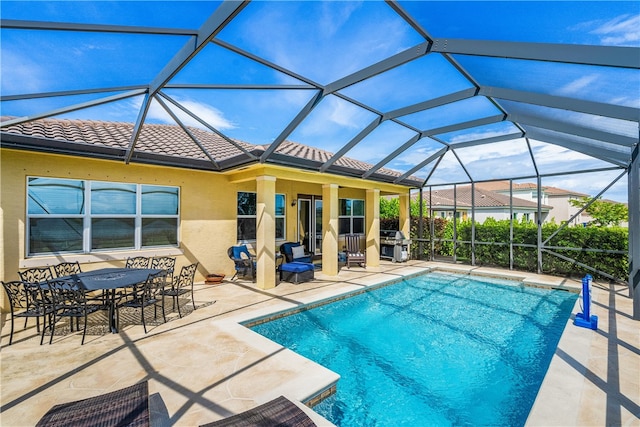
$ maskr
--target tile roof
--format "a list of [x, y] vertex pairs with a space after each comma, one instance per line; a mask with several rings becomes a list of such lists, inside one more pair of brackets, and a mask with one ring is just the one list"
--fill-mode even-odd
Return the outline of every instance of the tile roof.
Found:
[[[439, 207], [453, 207], [456, 199], [455, 206], [463, 208], [470, 208], [472, 205], [472, 197], [471, 186], [460, 186], [456, 188], [455, 197], [453, 188], [449, 189], [439, 189], [431, 191], [431, 199], [434, 208]], [[510, 197], [488, 190], [482, 189], [475, 187], [475, 208], [501, 208], [510, 206]], [[513, 197], [513, 208], [537, 209], [537, 203], [527, 200]], [[425, 191], [423, 195], [426, 202], [429, 203], [429, 192]], [[547, 205], [542, 205], [542, 208], [546, 210], [553, 208]]]
[[[500, 181], [484, 182], [476, 184], [476, 188], [479, 188], [490, 191], [508, 191], [510, 187], [508, 180], [502, 180]], [[550, 186], [542, 186], [544, 192], [550, 196], [573, 196], [584, 197], [590, 195], [582, 193]], [[533, 183], [513, 183], [512, 187], [514, 191], [529, 190], [533, 191], [537, 189], [537, 184]]]
[[[57, 141], [71, 144], [65, 145], [66, 152], [75, 152], [87, 154], [89, 146], [123, 150], [122, 156], [128, 148], [134, 127], [133, 123], [80, 120], [57, 119], [47, 118], [12, 125], [2, 128], [2, 135], [12, 134], [36, 139], [32, 145], [37, 146], [38, 141]], [[209, 162], [209, 157], [180, 126], [175, 125], [144, 123], [134, 149], [135, 154], [145, 153], [157, 156]], [[268, 146], [255, 145], [239, 140], [229, 141], [213, 132], [193, 127], [187, 127], [208, 154], [217, 162], [228, 160], [235, 160], [233, 166], [255, 161], [247, 152], [259, 156]], [[280, 155], [308, 161], [319, 166], [334, 156], [332, 152], [285, 140], [274, 152]], [[371, 164], [341, 156], [331, 167], [336, 170], [351, 170], [353, 175], [360, 175], [371, 168]], [[402, 176], [400, 172], [384, 168], [377, 171], [375, 175], [395, 178]], [[10, 117], [2, 117], [2, 121], [10, 120]]]

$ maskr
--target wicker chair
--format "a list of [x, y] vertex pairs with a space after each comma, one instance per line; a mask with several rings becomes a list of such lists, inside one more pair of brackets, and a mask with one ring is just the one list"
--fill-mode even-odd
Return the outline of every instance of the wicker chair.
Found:
[[249, 275], [254, 282], [256, 278], [256, 263], [253, 256], [250, 254], [246, 245], [239, 245], [237, 246], [233, 246], [228, 249], [227, 253], [229, 257], [234, 263], [235, 272], [233, 277], [230, 279], [233, 280], [239, 273], [244, 277]]
[[[51, 322], [51, 317], [53, 306], [43, 298], [41, 285], [20, 281], [3, 282], [2, 284], [8, 297], [11, 314], [11, 327], [9, 345], [11, 345], [14, 332], [14, 321], [16, 317], [25, 317], [25, 322], [24, 329], [27, 325], [28, 318], [32, 317], [36, 319], [37, 332], [40, 333], [40, 323], [39, 319], [43, 317], [43, 332], [46, 328], [47, 324]], [[41, 338], [42, 345], [44, 333]]]
[[167, 296], [172, 298], [172, 309], [175, 309], [176, 304], [178, 309], [179, 317], [182, 317], [178, 297], [184, 294], [191, 293], [193, 308], [195, 311], [196, 307], [193, 292], [194, 277], [197, 269], [198, 263], [197, 263], [182, 267], [181, 272], [172, 285], [161, 292], [163, 296]]
[[317, 427], [311, 418], [301, 409], [295, 404], [283, 396], [277, 398], [248, 410], [221, 420], [206, 424], [201, 425], [200, 427], [243, 427], [274, 426]]
[[147, 380], [134, 385], [112, 392], [77, 401], [70, 402], [53, 406], [39, 421], [35, 427], [100, 426], [113, 426], [146, 427], [150, 425], [148, 385]]

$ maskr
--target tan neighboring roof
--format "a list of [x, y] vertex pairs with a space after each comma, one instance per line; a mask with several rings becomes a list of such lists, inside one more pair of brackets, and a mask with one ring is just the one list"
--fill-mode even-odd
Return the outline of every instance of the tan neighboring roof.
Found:
[[[254, 145], [240, 140], [228, 140], [213, 132], [193, 127], [186, 127], [202, 147], [202, 148], [178, 125], [144, 123], [134, 149], [133, 161], [144, 161], [165, 164], [180, 160], [182, 165], [186, 166], [190, 163], [205, 169], [220, 169], [211, 165], [211, 159], [223, 164], [226, 160], [229, 168], [255, 161], [269, 146]], [[85, 155], [100, 154], [99, 149], [103, 149], [101, 157], [122, 158], [128, 148], [134, 127], [133, 123], [80, 120], [57, 119], [47, 118], [16, 124], [2, 128], [3, 144], [8, 146], [12, 143], [35, 150], [51, 151], [55, 148], [63, 153]], [[331, 152], [285, 140], [275, 151], [281, 164], [288, 164], [287, 159], [313, 168], [323, 164], [334, 156]], [[373, 165], [346, 157], [340, 157], [327, 172], [358, 176], [371, 169]], [[376, 176], [391, 181], [401, 176], [401, 172], [383, 168], [373, 173], [372, 180]], [[403, 184], [421, 182], [416, 178], [408, 177]], [[11, 135], [28, 138], [13, 142]], [[3, 116], [2, 121], [11, 119]], [[51, 142], [58, 143], [54, 148]]]
[[[472, 204], [471, 196], [472, 194], [470, 186], [460, 186], [456, 188], [455, 197], [453, 189], [440, 189], [429, 192], [425, 191], [423, 196], [428, 205], [431, 193], [431, 200], [434, 208], [440, 207], [453, 208], [455, 199], [455, 206], [462, 208], [471, 208]], [[475, 208], [501, 208], [510, 206], [510, 200], [509, 196], [504, 195], [487, 190], [475, 188]], [[513, 197], [513, 208], [537, 209], [537, 203], [530, 201]], [[553, 207], [546, 205], [542, 205], [543, 209], [548, 210]]]
[[[477, 189], [483, 189], [489, 191], [500, 191], [509, 190], [510, 184], [508, 180], [502, 180], [498, 181], [482, 182], [474, 184]], [[533, 190], [537, 188], [537, 185], [533, 183], [513, 183], [513, 190]]]
[[568, 196], [585, 197], [589, 197], [589, 195], [587, 194], [574, 191], [570, 190], [563, 189], [555, 187], [547, 186], [543, 186], [544, 191], [550, 196]]
[[[508, 191], [510, 187], [508, 180], [503, 180], [501, 181], [482, 182], [475, 184], [476, 188], [480, 188], [491, 191]], [[587, 194], [550, 186], [542, 186], [544, 192], [549, 196], [571, 196], [584, 197], [589, 195]], [[512, 187], [514, 191], [525, 190], [531, 190], [533, 191], [537, 189], [537, 184], [533, 183], [513, 183]]]

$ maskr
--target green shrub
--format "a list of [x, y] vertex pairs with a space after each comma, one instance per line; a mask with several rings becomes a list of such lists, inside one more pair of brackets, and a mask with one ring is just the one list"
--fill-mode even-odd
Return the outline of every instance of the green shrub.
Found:
[[[612, 227], [564, 227], [544, 246], [553, 252], [575, 261], [566, 260], [546, 251], [542, 252], [542, 271], [547, 274], [566, 276], [581, 277], [588, 273], [595, 278], [607, 278], [583, 267], [579, 263], [583, 264], [625, 281], [628, 274], [628, 232], [626, 228]], [[509, 268], [510, 221], [487, 219], [484, 224], [475, 224], [475, 265], [481, 265]], [[532, 222], [513, 222], [513, 269], [537, 272], [537, 248], [538, 232], [536, 224]], [[472, 225], [470, 220], [457, 221], [457, 237], [458, 243], [455, 253], [457, 261], [471, 262], [471, 243]], [[453, 221], [437, 218], [434, 222], [435, 239], [453, 239]], [[411, 227], [411, 239], [420, 237], [430, 241], [430, 219], [424, 218], [424, 236], [418, 236], [418, 218], [412, 218]], [[439, 256], [454, 256], [453, 242], [436, 242], [435, 247], [435, 254]], [[430, 259], [430, 242], [425, 242], [422, 253], [418, 253], [418, 245], [414, 243], [412, 247], [412, 257], [422, 259]], [[546, 240], [561, 227], [551, 222], [542, 226], [542, 242]], [[586, 249], [610, 250], [623, 252], [619, 254], [588, 251]]]

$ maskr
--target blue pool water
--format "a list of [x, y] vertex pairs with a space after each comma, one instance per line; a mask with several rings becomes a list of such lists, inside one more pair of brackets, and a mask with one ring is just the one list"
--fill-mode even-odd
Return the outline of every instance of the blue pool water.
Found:
[[520, 426], [524, 424], [568, 318], [578, 295], [573, 293], [525, 287], [510, 281], [437, 273], [431, 273], [252, 327], [255, 331], [340, 374], [336, 394], [313, 409], [340, 427], [380, 426]]

